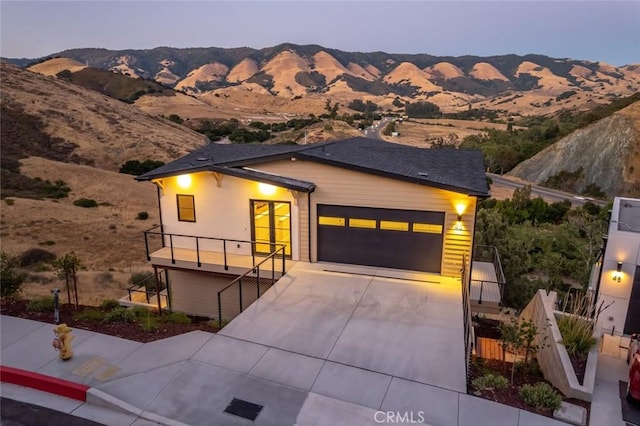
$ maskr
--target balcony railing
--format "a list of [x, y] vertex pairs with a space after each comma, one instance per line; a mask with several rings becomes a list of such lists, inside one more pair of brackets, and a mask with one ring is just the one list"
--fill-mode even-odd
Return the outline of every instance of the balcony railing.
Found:
[[159, 310], [169, 306], [169, 297], [165, 290], [167, 289], [166, 284], [158, 277], [152, 275], [145, 279], [127, 288], [128, 297], [127, 301], [136, 304], [144, 303], [147, 305], [157, 305]]
[[476, 263], [476, 266], [472, 266], [472, 268], [480, 267], [479, 263], [490, 263], [493, 267], [492, 269], [497, 279], [493, 280], [474, 279], [472, 274], [472, 278], [470, 281], [470, 287], [477, 291], [479, 285], [479, 297], [475, 298], [478, 304], [482, 304], [485, 291], [494, 292], [495, 294], [495, 287], [498, 286], [499, 300], [499, 306], [502, 306], [504, 295], [504, 289], [506, 282], [499, 255], [497, 248], [493, 246], [475, 246], [473, 259], [473, 263]]
[[[176, 250], [188, 248], [195, 251], [195, 261], [198, 268], [202, 267], [203, 261], [203, 253], [221, 253], [223, 256], [222, 262], [225, 270], [229, 270], [230, 265], [229, 260], [230, 255], [238, 253], [230, 253], [229, 248], [235, 245], [249, 245], [251, 248], [252, 267], [256, 267], [256, 245], [269, 245], [271, 254], [280, 246], [278, 244], [244, 240], [209, 237], [170, 233], [164, 232], [158, 229], [161, 225], [156, 225], [148, 230], [144, 231], [146, 256], [149, 262], [151, 259], [150, 241], [155, 237], [160, 239], [163, 248], [168, 247], [170, 254], [170, 259], [172, 264], [176, 264]], [[282, 269], [284, 272], [285, 264], [285, 253], [282, 249]], [[177, 246], [175, 244], [176, 240], [182, 243]], [[261, 254], [258, 258], [264, 258]], [[244, 267], [246, 265], [234, 265]]]
[[469, 289], [466, 284], [469, 279], [469, 274], [466, 254], [463, 254], [461, 274], [463, 310], [463, 318], [465, 357], [465, 365], [468, 378], [469, 374], [469, 367], [474, 344], [474, 338], [471, 313], [471, 307], [469, 297]]
[[[235, 279], [228, 285], [217, 293], [218, 313], [218, 324], [221, 329], [224, 325], [223, 320], [227, 320], [234, 317], [240, 313], [256, 300], [276, 282], [276, 268], [275, 266], [276, 258], [282, 257], [282, 277], [285, 273], [285, 245], [279, 245], [273, 252], [251, 269]], [[267, 264], [271, 262], [271, 269], [261, 270]]]

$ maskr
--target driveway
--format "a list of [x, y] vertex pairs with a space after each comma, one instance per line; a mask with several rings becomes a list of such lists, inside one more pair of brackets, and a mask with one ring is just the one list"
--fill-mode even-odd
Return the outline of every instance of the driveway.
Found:
[[367, 388], [374, 400], [382, 400], [392, 378], [400, 378], [462, 393], [466, 392], [463, 338], [461, 292], [459, 280], [422, 273], [413, 273], [389, 269], [318, 263], [312, 264], [299, 262], [260, 299], [222, 330], [218, 334], [270, 347], [272, 351], [285, 351], [310, 369], [312, 391], [352, 402], [364, 403], [336, 393], [363, 378], [367, 383]]

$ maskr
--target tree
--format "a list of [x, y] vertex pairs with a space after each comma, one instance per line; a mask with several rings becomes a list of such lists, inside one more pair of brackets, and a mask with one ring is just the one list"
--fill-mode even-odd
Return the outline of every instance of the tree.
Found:
[[77, 282], [78, 282], [77, 271], [83, 266], [80, 260], [73, 251], [66, 254], [62, 257], [57, 259], [52, 263], [58, 276], [65, 279], [68, 298], [68, 303], [71, 304], [72, 297], [71, 296], [71, 284], [73, 284], [73, 290], [75, 306], [78, 307], [78, 297]]
[[329, 116], [333, 121], [336, 117], [338, 112], [339, 107], [339, 103], [335, 102], [332, 106], [331, 101], [331, 99], [327, 99], [325, 106], [325, 110], [327, 110]]
[[20, 288], [26, 278], [25, 274], [16, 271], [17, 259], [10, 257], [4, 251], [0, 253], [0, 283], [1, 281], [0, 290], [0, 297], [14, 297], [20, 290]]

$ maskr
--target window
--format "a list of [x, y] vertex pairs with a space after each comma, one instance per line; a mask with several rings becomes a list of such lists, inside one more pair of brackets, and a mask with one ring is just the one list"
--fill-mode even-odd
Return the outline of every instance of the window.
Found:
[[177, 195], [177, 201], [178, 219], [179, 221], [194, 222], [196, 221], [195, 210], [195, 203], [193, 195]]
[[364, 219], [360, 219], [350, 218], [349, 221], [349, 227], [356, 228], [363, 228], [376, 229], [377, 222], [376, 220]]
[[391, 221], [380, 220], [380, 229], [384, 230], [403, 231], [408, 231], [409, 229], [409, 223], [405, 222]]
[[413, 232], [431, 233], [438, 234], [442, 234], [442, 225], [436, 224], [435, 224], [414, 223], [413, 226]]
[[345, 219], [343, 218], [338, 217], [320, 216], [319, 219], [319, 224], [321, 225], [336, 226], [341, 226], [341, 227], [345, 226]]

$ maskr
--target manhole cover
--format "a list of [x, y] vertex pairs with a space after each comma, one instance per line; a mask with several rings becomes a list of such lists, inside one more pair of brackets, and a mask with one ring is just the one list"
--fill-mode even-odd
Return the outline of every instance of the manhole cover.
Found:
[[238, 416], [247, 419], [254, 421], [264, 406], [238, 399], [233, 398], [230, 404], [225, 408], [224, 412]]

